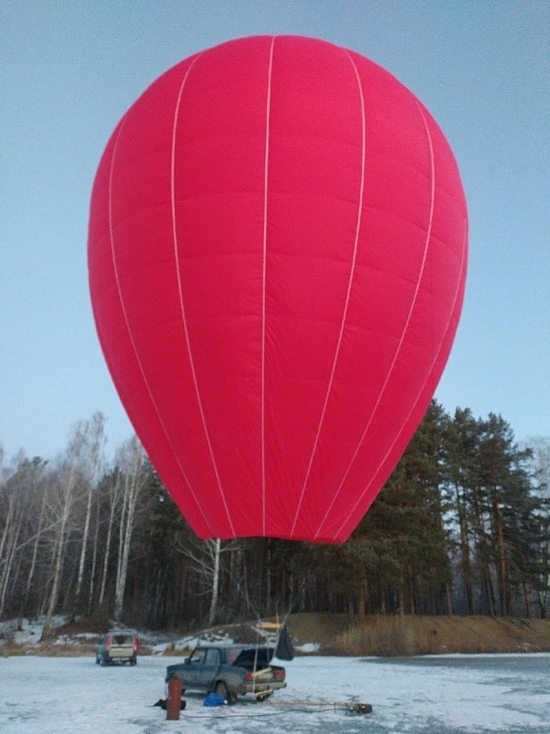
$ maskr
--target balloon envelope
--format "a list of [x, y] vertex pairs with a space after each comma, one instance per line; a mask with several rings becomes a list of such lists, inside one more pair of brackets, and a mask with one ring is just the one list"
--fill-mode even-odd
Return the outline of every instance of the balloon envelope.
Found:
[[125, 114], [112, 135], [99, 166], [92, 194], [88, 252], [92, 303], [99, 337], [114, 383], [138, 436], [179, 508], [200, 538], [262, 536], [335, 542], [345, 541], [367, 510], [397, 462], [425, 412], [448, 358], [462, 306], [467, 258], [467, 213], [457, 165], [440, 129], [420, 101], [388, 72], [355, 52], [319, 40], [287, 36], [261, 36], [231, 41], [183, 60], [158, 78]]

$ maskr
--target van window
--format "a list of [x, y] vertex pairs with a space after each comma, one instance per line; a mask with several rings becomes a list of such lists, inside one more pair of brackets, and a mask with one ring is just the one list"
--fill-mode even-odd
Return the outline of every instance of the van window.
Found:
[[118, 645], [128, 645], [132, 644], [133, 639], [131, 635], [118, 634], [113, 636], [113, 638], [114, 642]]

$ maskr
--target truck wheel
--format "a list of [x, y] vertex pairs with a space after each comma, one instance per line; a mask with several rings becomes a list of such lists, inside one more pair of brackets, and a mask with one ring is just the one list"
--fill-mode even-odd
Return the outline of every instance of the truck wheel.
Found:
[[262, 702], [268, 699], [272, 694], [272, 692], [266, 692], [268, 693], [258, 695], [257, 694], [256, 699], [258, 702]]
[[234, 703], [235, 697], [231, 693], [227, 685], [224, 681], [217, 681], [215, 688], [215, 692], [226, 700], [228, 704]]

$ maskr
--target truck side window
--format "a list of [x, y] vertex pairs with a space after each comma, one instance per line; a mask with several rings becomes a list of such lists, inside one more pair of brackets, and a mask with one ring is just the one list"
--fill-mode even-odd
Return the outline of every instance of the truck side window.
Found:
[[192, 663], [203, 664], [204, 660], [205, 652], [204, 650], [195, 650], [192, 654], [190, 660]]
[[206, 654], [205, 665], [220, 666], [220, 654], [218, 650], [214, 649], [209, 649]]

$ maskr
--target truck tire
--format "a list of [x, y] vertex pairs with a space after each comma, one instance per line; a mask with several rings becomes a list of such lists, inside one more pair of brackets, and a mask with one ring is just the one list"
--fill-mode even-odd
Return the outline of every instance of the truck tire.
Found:
[[228, 704], [232, 704], [235, 700], [235, 696], [231, 693], [227, 685], [224, 681], [218, 681], [215, 686], [215, 692], [226, 700]]

